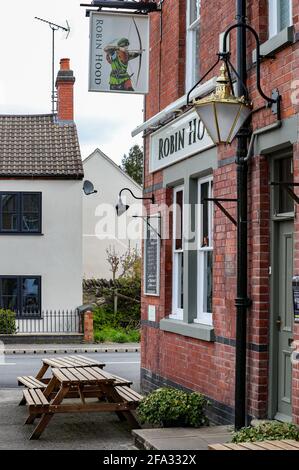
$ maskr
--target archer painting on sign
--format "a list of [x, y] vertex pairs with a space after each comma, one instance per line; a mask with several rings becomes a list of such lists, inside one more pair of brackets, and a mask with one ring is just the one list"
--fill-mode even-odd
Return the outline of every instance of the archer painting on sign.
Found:
[[129, 50], [130, 43], [127, 38], [122, 38], [116, 42], [115, 40], [116, 44], [110, 44], [105, 47], [104, 50], [106, 54], [106, 59], [111, 66], [110, 82], [110, 90], [125, 91], [129, 91], [133, 92], [135, 91], [133, 87], [132, 80], [134, 73], [131, 74], [128, 72], [129, 62], [140, 57], [143, 51], [133, 51]]
[[144, 94], [148, 93], [149, 49], [149, 20], [147, 16], [125, 14], [121, 13], [92, 12], [90, 22], [90, 60], [89, 83], [89, 91]]

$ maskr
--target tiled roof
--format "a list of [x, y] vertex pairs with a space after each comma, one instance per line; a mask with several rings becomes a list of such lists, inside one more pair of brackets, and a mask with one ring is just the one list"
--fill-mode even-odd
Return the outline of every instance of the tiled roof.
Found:
[[76, 127], [74, 123], [70, 122], [58, 122], [56, 116], [50, 115], [0, 115], [0, 177], [42, 177], [83, 178], [83, 168]]

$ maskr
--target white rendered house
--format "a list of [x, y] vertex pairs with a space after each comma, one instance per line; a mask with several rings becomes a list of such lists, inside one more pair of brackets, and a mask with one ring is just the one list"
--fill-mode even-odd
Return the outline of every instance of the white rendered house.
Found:
[[112, 275], [107, 259], [106, 249], [111, 249], [122, 255], [130, 248], [140, 250], [143, 221], [140, 217], [142, 213], [142, 201], [134, 199], [128, 191], [124, 192], [122, 198], [131, 208], [121, 217], [117, 217], [115, 209], [119, 193], [124, 188], [129, 188], [136, 197], [142, 197], [142, 188], [131, 178], [114, 162], [101, 151], [97, 149], [83, 161], [85, 179], [92, 182], [97, 193], [83, 198], [83, 275], [85, 279], [110, 279]]
[[58, 94], [58, 115], [0, 115], [0, 308], [8, 308], [19, 312], [20, 318], [48, 311], [60, 311], [73, 310], [82, 304], [82, 189], [83, 169], [76, 128], [73, 118], [73, 86], [75, 80], [67, 59], [62, 59], [56, 83]]

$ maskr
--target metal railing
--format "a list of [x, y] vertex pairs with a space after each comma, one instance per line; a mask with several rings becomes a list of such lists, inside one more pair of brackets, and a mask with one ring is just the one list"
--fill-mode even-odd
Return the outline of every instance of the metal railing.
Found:
[[3, 317], [2, 320], [0, 314], [0, 334], [34, 334], [45, 333], [43, 334], [52, 333], [82, 333], [82, 317], [78, 310], [63, 311], [57, 310], [59, 311], [48, 311], [32, 313], [16, 313], [14, 318], [10, 317]]

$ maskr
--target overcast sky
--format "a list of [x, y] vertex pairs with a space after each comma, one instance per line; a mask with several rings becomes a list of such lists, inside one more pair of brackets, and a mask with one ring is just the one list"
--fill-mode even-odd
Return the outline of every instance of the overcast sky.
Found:
[[99, 148], [116, 162], [120, 163], [122, 156], [136, 143], [142, 144], [142, 138], [131, 139], [131, 131], [143, 121], [143, 95], [129, 95], [94, 93], [88, 92], [89, 19], [85, 15], [85, 9], [80, 7], [80, 3], [89, 3], [89, 1], [71, 0], [15, 0], [5, 2], [1, 0], [0, 13], [1, 72], [0, 77], [0, 114], [30, 114], [51, 112], [51, 103], [52, 33], [49, 26], [34, 19], [35, 15], [65, 26], [67, 19], [71, 27], [71, 33], [67, 41], [64, 33], [59, 30], [56, 34], [56, 74], [58, 70], [60, 58], [69, 57], [76, 77], [75, 90], [75, 118], [78, 128], [83, 160], [96, 148]]

